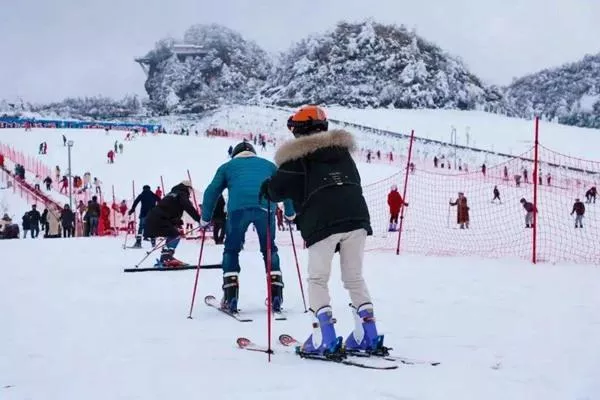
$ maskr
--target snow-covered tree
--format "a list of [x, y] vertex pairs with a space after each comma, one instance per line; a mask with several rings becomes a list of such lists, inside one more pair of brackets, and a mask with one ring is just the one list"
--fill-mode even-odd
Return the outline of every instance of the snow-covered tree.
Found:
[[513, 103], [517, 109], [523, 111], [519, 114], [524, 117], [532, 117], [538, 114], [549, 120], [556, 120], [560, 123], [578, 126], [600, 128], [600, 54], [585, 56], [581, 61], [567, 64], [557, 68], [544, 70], [515, 80], [506, 90], [507, 100]]
[[[151, 60], [148, 78], [145, 85], [150, 98], [151, 108], [160, 113], [172, 113], [199, 112], [216, 107], [225, 103], [242, 103], [248, 101], [265, 82], [271, 67], [271, 63], [266, 53], [254, 43], [247, 41], [238, 33], [223, 26], [213, 25], [194, 25], [185, 32], [183, 41], [179, 43], [173, 40], [161, 40], [146, 57]], [[194, 54], [187, 53], [191, 49]]]
[[278, 104], [294, 106], [307, 103], [334, 104], [361, 107], [484, 109], [510, 113], [499, 88], [485, 86], [477, 77], [470, 73], [461, 61], [449, 55], [436, 46], [402, 27], [366, 21], [361, 23], [340, 22], [332, 32], [320, 35], [314, 35], [302, 40], [282, 55], [267, 83], [260, 93], [261, 100]]

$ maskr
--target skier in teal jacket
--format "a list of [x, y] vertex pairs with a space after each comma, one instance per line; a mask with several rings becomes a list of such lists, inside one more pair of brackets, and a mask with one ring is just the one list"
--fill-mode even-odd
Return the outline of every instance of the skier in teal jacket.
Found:
[[[224, 190], [228, 190], [226, 233], [222, 265], [223, 271], [223, 296], [221, 307], [236, 314], [239, 295], [239, 283], [238, 276], [240, 272], [239, 257], [246, 231], [251, 223], [255, 227], [259, 240], [261, 252], [266, 264], [267, 254], [267, 223], [269, 224], [271, 237], [271, 286], [273, 311], [280, 312], [283, 299], [283, 283], [280, 268], [280, 262], [275, 243], [275, 218], [277, 203], [271, 203], [271, 217], [268, 221], [267, 200], [259, 198], [260, 187], [263, 181], [273, 175], [277, 169], [274, 163], [257, 156], [254, 147], [249, 143], [244, 141], [235, 146], [232, 152], [232, 159], [219, 167], [212, 181], [206, 189], [203, 197], [201, 226], [206, 227], [211, 220], [217, 200]], [[286, 218], [292, 221], [295, 215], [291, 200], [285, 200], [284, 205]]]

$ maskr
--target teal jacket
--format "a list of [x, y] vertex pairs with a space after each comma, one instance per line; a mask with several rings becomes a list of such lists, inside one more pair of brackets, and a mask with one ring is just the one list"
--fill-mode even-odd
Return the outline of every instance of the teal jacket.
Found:
[[[204, 193], [202, 205], [202, 221], [211, 221], [213, 212], [218, 198], [224, 189], [228, 190], [227, 212], [252, 208], [260, 208], [267, 209], [267, 200], [259, 201], [259, 192], [262, 182], [273, 175], [277, 169], [275, 164], [265, 159], [258, 157], [253, 153], [247, 151], [239, 154], [219, 167], [212, 181], [206, 189]], [[295, 214], [291, 200], [284, 200], [285, 215], [290, 217]], [[275, 211], [276, 203], [271, 203], [271, 210]]]

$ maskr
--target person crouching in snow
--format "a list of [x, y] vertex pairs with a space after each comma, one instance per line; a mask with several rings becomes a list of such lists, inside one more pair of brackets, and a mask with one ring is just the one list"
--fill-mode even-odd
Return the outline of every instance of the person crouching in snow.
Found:
[[408, 206], [408, 203], [405, 203], [398, 191], [397, 185], [392, 185], [390, 193], [388, 195], [387, 201], [390, 211], [390, 218], [389, 227], [388, 231], [392, 232], [397, 230], [398, 219], [400, 211], [402, 206]]
[[194, 206], [190, 201], [190, 196], [192, 188], [190, 181], [185, 180], [172, 188], [170, 192], [161, 199], [156, 206], [151, 209], [146, 216], [144, 230], [144, 235], [150, 238], [165, 237], [165, 244], [161, 251], [161, 255], [156, 265], [158, 267], [176, 267], [186, 264], [173, 257], [180, 238], [179, 226], [181, 226], [183, 213], [185, 212], [191, 216], [196, 222], [200, 222], [200, 216]]
[[297, 214], [296, 223], [308, 248], [308, 289], [310, 308], [314, 315], [313, 332], [300, 347], [302, 352], [316, 354], [334, 354], [342, 352], [343, 338], [336, 335], [328, 285], [332, 267], [331, 262], [336, 251], [340, 253], [342, 279], [352, 301], [351, 307], [356, 324], [354, 331], [350, 334], [344, 344], [346, 352], [363, 351], [384, 353], [388, 350], [383, 346], [383, 336], [378, 334], [375, 321], [372, 301], [362, 273], [365, 242], [368, 235], [372, 235], [369, 211], [361, 188], [361, 178], [351, 154], [356, 148], [356, 143], [351, 134], [343, 130], [328, 130], [328, 122], [324, 110], [317, 106], [309, 105], [301, 108], [288, 121], [288, 126], [296, 139], [283, 144], [276, 152], [275, 161], [279, 167], [276, 173], [261, 186], [261, 193], [274, 202], [291, 199]]

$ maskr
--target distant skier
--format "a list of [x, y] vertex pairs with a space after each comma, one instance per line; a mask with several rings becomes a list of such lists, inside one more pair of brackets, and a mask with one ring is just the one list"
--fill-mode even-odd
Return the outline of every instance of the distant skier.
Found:
[[533, 220], [534, 218], [534, 212], [537, 212], [537, 210], [533, 203], [526, 201], [526, 199], [521, 197], [520, 202], [525, 210], [526, 212], [525, 220], [525, 224], [526, 228], [533, 228], [534, 226]]
[[389, 207], [390, 214], [390, 218], [388, 231], [390, 232], [397, 231], [397, 227], [399, 214], [401, 210], [402, 206], [408, 206], [408, 203], [405, 203], [402, 197], [398, 191], [398, 187], [395, 184], [391, 186], [391, 190], [388, 195], [387, 199], [387, 203]]
[[493, 191], [493, 198], [492, 203], [495, 203], [495, 200], [498, 200], [500, 203], [501, 204], [502, 202], [500, 198], [500, 194], [499, 190], [495, 184]]
[[95, 188], [95, 193], [97, 194], [101, 194], [102, 190], [101, 189], [102, 182], [96, 177], [94, 177], [93, 180], [93, 184]]
[[119, 143], [118, 149], [119, 147], [119, 153], [122, 154], [123, 152], [124, 147], [123, 143]]
[[588, 204], [593, 202], [595, 205], [597, 194], [597, 190], [595, 186], [592, 186], [585, 194], [586, 199], [586, 203], [588, 203]]
[[[141, 193], [135, 199], [128, 214], [131, 216], [134, 212], [138, 204], [141, 203], [141, 208], [139, 216], [139, 220], [138, 229], [135, 242], [133, 246], [135, 248], [142, 248], [142, 236], [144, 233], [144, 239], [148, 239], [148, 236], [145, 231], [145, 224], [148, 214], [157, 204], [160, 199], [156, 194], [152, 192], [149, 185], [144, 185]], [[152, 247], [155, 247], [155, 237], [150, 237]]]
[[145, 221], [144, 234], [150, 238], [165, 237], [166, 241], [157, 264], [160, 267], [175, 267], [184, 265], [184, 263], [174, 258], [175, 251], [180, 239], [179, 227], [183, 225], [182, 216], [185, 211], [195, 222], [200, 222], [200, 216], [194, 206], [190, 201], [190, 196], [192, 188], [190, 181], [185, 180], [173, 187], [169, 193], [164, 198], [160, 200], [156, 206], [149, 211]]
[[64, 191], [65, 196], [66, 195], [68, 191], [68, 178], [65, 176], [63, 176], [60, 182], [61, 182], [61, 187], [59, 192], [60, 192], [62, 195]]
[[[276, 171], [276, 166], [272, 162], [257, 156], [254, 148], [249, 142], [241, 142], [235, 146], [230, 160], [219, 167], [213, 179], [204, 192], [201, 226], [206, 227], [212, 218], [216, 203], [223, 190], [228, 189], [227, 217], [228, 221], [222, 265], [223, 269], [223, 292], [222, 307], [232, 312], [237, 312], [239, 287], [238, 276], [240, 272], [239, 256], [246, 231], [251, 223], [255, 227], [259, 240], [260, 248], [266, 267], [267, 253], [267, 229], [270, 229], [271, 267], [271, 277], [272, 303], [273, 311], [280, 312], [283, 299], [283, 283], [277, 246], [275, 242], [275, 213], [276, 203], [271, 204], [271, 218], [268, 222], [267, 202], [259, 198], [259, 190], [263, 181]], [[290, 202], [287, 202], [286, 215], [290, 216], [294, 213]]]
[[49, 175], [43, 181], [46, 186], [46, 190], [49, 191], [51, 190], [52, 182], [53, 182]]
[[351, 307], [355, 320], [355, 328], [344, 344], [345, 351], [381, 352], [386, 350], [376, 327], [373, 304], [362, 273], [365, 243], [367, 236], [372, 234], [369, 212], [362, 190], [360, 174], [351, 155], [357, 145], [351, 134], [343, 130], [328, 130], [328, 122], [324, 111], [319, 106], [304, 106], [288, 119], [288, 127], [297, 139], [280, 146], [274, 158], [279, 166], [276, 174], [261, 186], [261, 192], [273, 201], [292, 200], [298, 213], [296, 221], [308, 249], [308, 273], [310, 310], [314, 313], [313, 332], [301, 346], [302, 352], [318, 354], [334, 354], [342, 351], [343, 338], [336, 335], [328, 285], [332, 267], [331, 262], [335, 252], [340, 252], [341, 276], [352, 302]]
[[63, 142], [63, 146], [66, 147], [67, 143], [67, 139], [65, 135], [63, 133], [62, 138]]
[[162, 199], [162, 195], [163, 195], [161, 188], [161, 187], [158, 186], [155, 191], [155, 195], [157, 196], [159, 200]]
[[482, 174], [485, 178], [487, 169], [485, 162], [483, 165], [482, 163], [481, 170]]
[[514, 174], [515, 185], [516, 187], [520, 187], [521, 181], [521, 175], [516, 174], [515, 176]]
[[583, 218], [585, 213], [585, 206], [583, 202], [581, 202], [579, 198], [576, 198], [572, 210], [571, 215], [575, 214], [575, 228], [583, 228], [582, 221]]
[[228, 149], [228, 155], [230, 159], [232, 156], [233, 148], [234, 147], [230, 145]]
[[450, 200], [450, 206], [457, 206], [457, 225], [458, 223], [461, 229], [469, 228], [469, 209], [466, 196], [465, 197], [463, 192], [458, 192], [458, 198], [454, 201]]
[[112, 150], [111, 150], [107, 153], [108, 163], [113, 164], [114, 162], [115, 152]]
[[504, 166], [503, 172], [504, 178], [504, 180], [509, 180], [509, 174], [507, 166]]
[[434, 168], [438, 168], [438, 166], [439, 160], [437, 156], [434, 156], [433, 160]]

